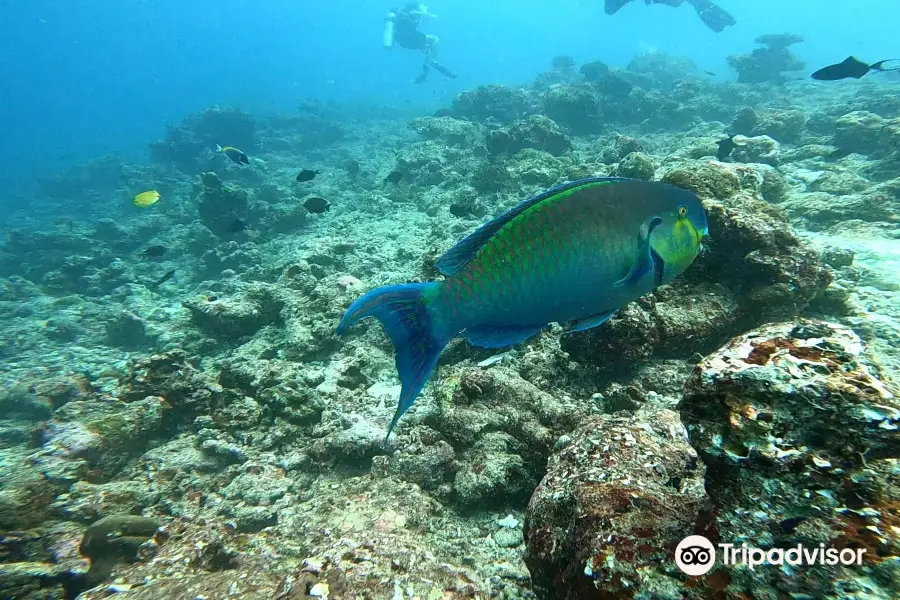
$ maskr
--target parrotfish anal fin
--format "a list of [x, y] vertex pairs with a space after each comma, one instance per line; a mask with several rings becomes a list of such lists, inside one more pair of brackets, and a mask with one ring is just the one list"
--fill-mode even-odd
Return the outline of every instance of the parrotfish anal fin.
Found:
[[611, 177], [598, 177], [581, 179], [555, 187], [522, 202], [490, 221], [484, 224], [451, 248], [435, 263], [435, 267], [443, 274], [447, 276], [455, 274], [471, 261], [482, 247], [505, 225], [530, 208], [554, 196], [568, 192], [573, 192], [578, 188], [594, 185], [610, 184], [629, 180], [627, 178]]
[[662, 217], [655, 216], [642, 224], [639, 233], [639, 248], [637, 257], [634, 263], [625, 277], [614, 284], [615, 287], [630, 287], [636, 285], [645, 277], [653, 271], [655, 266], [653, 255], [654, 253], [650, 245], [650, 235], [655, 228], [662, 222]]
[[497, 328], [467, 329], [463, 335], [475, 346], [486, 348], [499, 348], [513, 345], [524, 341], [538, 333], [544, 326], [529, 326], [520, 328]]
[[588, 317], [574, 321], [564, 335], [593, 328], [599, 326], [611, 318], [616, 311], [614, 310], [604, 312]]

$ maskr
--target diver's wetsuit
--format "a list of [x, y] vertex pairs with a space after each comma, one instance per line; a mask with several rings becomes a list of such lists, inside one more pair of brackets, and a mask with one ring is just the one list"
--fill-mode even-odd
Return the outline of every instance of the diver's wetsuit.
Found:
[[[645, 4], [664, 4], [670, 6], [679, 6], [686, 1], [692, 6], [705, 25], [717, 33], [722, 31], [726, 27], [736, 24], [735, 19], [723, 9], [710, 0], [645, 0]], [[605, 12], [610, 15], [615, 13], [624, 6], [633, 0], [605, 0]]]
[[428, 41], [426, 34], [418, 30], [418, 27], [421, 17], [409, 11], [402, 9], [395, 9], [394, 28], [394, 41], [402, 47], [407, 49], [424, 51], [430, 56], [432, 46]]
[[421, 16], [419, 3], [409, 3], [401, 8], [392, 9], [387, 18], [388, 23], [386, 31], [385, 46], [390, 47], [395, 43], [403, 48], [421, 51], [425, 54], [426, 58], [419, 76], [414, 80], [417, 84], [425, 81], [432, 67], [447, 77], [456, 78], [454, 74], [436, 61], [436, 52], [437, 38], [426, 34], [418, 30]]

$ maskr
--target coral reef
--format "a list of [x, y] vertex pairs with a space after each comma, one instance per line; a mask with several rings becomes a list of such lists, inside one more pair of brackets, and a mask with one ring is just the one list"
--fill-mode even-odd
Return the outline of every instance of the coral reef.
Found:
[[[894, 81], [822, 87], [788, 80], [802, 65], [789, 52], [794, 36], [762, 36], [763, 48], [730, 61], [740, 73], [736, 84], [705, 75], [689, 60], [654, 51], [639, 54], [624, 69], [560, 56], [526, 85], [487, 85], [462, 92], [435, 114], [310, 99], [290, 112], [264, 117], [217, 107], [189, 116], [155, 145], [149, 167], [110, 156], [46, 179], [29, 212], [11, 216], [0, 250], [0, 596], [33, 600], [106, 598], [372, 598], [717, 598], [897, 597], [896, 375], [900, 365], [900, 261], [899, 96]], [[434, 261], [462, 237], [530, 195], [567, 181], [600, 175], [664, 181], [697, 192], [710, 222], [702, 253], [681, 277], [625, 307], [599, 328], [568, 334], [557, 323], [510, 349], [482, 349], [456, 339], [442, 354], [436, 372], [386, 444], [385, 434], [400, 394], [392, 342], [373, 321], [338, 339], [334, 328], [355, 298], [378, 286], [440, 278]], [[720, 568], [690, 579], [674, 565], [675, 545], [689, 533], [771, 549], [801, 543], [864, 551], [872, 559], [855, 569], [822, 565], [807, 570]], [[216, 144], [237, 146], [250, 155], [250, 165], [237, 165], [214, 151]], [[162, 196], [152, 207], [135, 207], [132, 196], [152, 188]], [[717, 159], [718, 142], [732, 135], [735, 146], [726, 160]], [[295, 179], [301, 167], [317, 172], [308, 182]]]
[[536, 594], [541, 598], [583, 599], [601, 597], [671, 597], [706, 598], [711, 591], [704, 585], [689, 591], [665, 566], [672, 565], [673, 548], [691, 530], [706, 506], [702, 465], [686, 440], [677, 413], [666, 409], [643, 411], [624, 417], [593, 417], [559, 440], [545, 476], [529, 502], [524, 526], [527, 549], [525, 556]]
[[571, 150], [572, 146], [570, 139], [560, 131], [559, 127], [551, 118], [541, 115], [535, 115], [514, 122], [508, 127], [495, 129], [488, 134], [486, 141], [488, 151], [494, 154], [513, 154], [527, 148], [545, 151], [554, 156], [559, 156]]
[[226, 107], [213, 107], [189, 116], [179, 126], [170, 126], [164, 139], [151, 144], [150, 149], [155, 160], [172, 165], [185, 173], [198, 173], [208, 169], [214, 162], [216, 145], [237, 147], [247, 152], [252, 152], [256, 149], [257, 133], [257, 126], [252, 116], [237, 109]]
[[868, 598], [890, 597], [874, 581], [896, 584], [896, 569], [890, 558], [900, 552], [900, 539], [896, 527], [898, 494], [891, 475], [900, 453], [900, 406], [895, 395], [868, 368], [860, 339], [846, 327], [822, 321], [804, 321], [773, 325], [742, 335], [703, 360], [688, 380], [679, 409], [691, 443], [707, 468], [706, 489], [715, 505], [710, 535], [723, 542], [740, 540], [755, 548], [817, 547], [820, 543], [866, 557], [862, 567], [811, 565], [788, 574], [781, 569], [733, 569], [726, 574], [733, 589], [772, 589], [781, 595], [799, 590], [811, 596], [830, 596], [846, 589], [857, 589]]
[[803, 37], [795, 34], [770, 34], [757, 37], [754, 41], [762, 47], [753, 50], [750, 54], [738, 55], [732, 55], [728, 57], [729, 65], [738, 72], [738, 81], [742, 83], [764, 83], [769, 82], [779, 84], [785, 82], [784, 72], [796, 71], [804, 69], [805, 64], [794, 56], [789, 50], [789, 46], [803, 41]]

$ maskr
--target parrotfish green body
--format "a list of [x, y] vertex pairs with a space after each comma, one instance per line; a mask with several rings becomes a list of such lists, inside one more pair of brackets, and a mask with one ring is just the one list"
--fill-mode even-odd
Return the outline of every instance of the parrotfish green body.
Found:
[[397, 367], [402, 385], [399, 403], [387, 435], [418, 396], [448, 341], [460, 334], [479, 347], [497, 348], [525, 341], [551, 322], [570, 323], [570, 332], [598, 326], [624, 305], [670, 281], [686, 269], [701, 251], [701, 238], [707, 234], [707, 221], [701, 202], [692, 192], [668, 184], [620, 178], [589, 178], [565, 184], [523, 202], [484, 225], [453, 247], [435, 265], [447, 278], [439, 282], [390, 286], [374, 289], [353, 302], [338, 327], [339, 333], [362, 318], [373, 316], [380, 320], [395, 346]]

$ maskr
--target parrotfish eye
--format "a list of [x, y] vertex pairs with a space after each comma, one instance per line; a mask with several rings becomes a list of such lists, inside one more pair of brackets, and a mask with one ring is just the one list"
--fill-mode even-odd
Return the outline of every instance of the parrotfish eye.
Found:
[[678, 210], [679, 214], [681, 217], [685, 217], [687, 214], [687, 208], [684, 206], [680, 206]]

